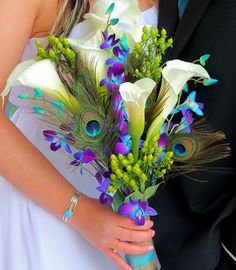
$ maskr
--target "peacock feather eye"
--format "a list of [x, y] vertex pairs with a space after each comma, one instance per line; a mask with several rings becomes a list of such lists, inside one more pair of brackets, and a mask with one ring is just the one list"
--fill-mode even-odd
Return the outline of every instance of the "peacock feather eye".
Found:
[[174, 154], [174, 159], [177, 161], [184, 162], [189, 160], [194, 157], [195, 154], [197, 150], [197, 144], [195, 140], [194, 139], [183, 135], [184, 136], [177, 136], [171, 140], [171, 141], [168, 146], [168, 150], [172, 151]]
[[183, 157], [187, 155], [188, 152], [185, 146], [186, 145], [181, 144], [183, 143], [177, 142], [172, 146], [172, 150], [175, 155], [179, 157]]
[[105, 132], [105, 124], [104, 117], [102, 114], [91, 108], [86, 108], [86, 109], [82, 111], [83, 112], [77, 115], [76, 123], [76, 127], [74, 129], [76, 137], [77, 136], [78, 136], [82, 139], [88, 140], [89, 139], [91, 140], [91, 144], [93, 140], [94, 141], [102, 140], [104, 136]]
[[100, 135], [102, 131], [102, 125], [100, 121], [98, 120], [91, 120], [87, 122], [84, 126], [84, 130], [87, 136], [92, 137], [92, 138], [96, 137]]

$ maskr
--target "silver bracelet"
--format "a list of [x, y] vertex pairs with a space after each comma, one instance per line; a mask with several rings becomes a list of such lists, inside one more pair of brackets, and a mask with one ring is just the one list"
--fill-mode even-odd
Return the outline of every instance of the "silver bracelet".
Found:
[[63, 222], [68, 223], [69, 223], [72, 217], [73, 217], [74, 211], [80, 196], [80, 192], [76, 191], [74, 195], [72, 197], [69, 204], [68, 205], [64, 212], [62, 219]]

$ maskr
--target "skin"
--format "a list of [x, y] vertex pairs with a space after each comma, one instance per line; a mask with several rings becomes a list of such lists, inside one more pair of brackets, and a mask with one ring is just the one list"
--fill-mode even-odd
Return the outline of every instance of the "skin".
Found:
[[[13, 185], [27, 196], [59, 218], [62, 218], [63, 212], [75, 191], [74, 187], [64, 179], [52, 165], [47, 160], [24, 136], [11, 122], [4, 114], [0, 101], [0, 141], [4, 142], [1, 146], [1, 150], [0, 161], [0, 175], [7, 179]], [[91, 243], [99, 250], [110, 258], [123, 270], [132, 270], [114, 250], [124, 253], [135, 254], [144, 254], [153, 247], [147, 246], [140, 246], [129, 243], [131, 242], [141, 242], [150, 240], [156, 234], [151, 228], [153, 225], [152, 221], [147, 221], [145, 225], [141, 227], [135, 226], [133, 221], [127, 217], [122, 217], [115, 213], [109, 208], [102, 206], [99, 202], [84, 195], [81, 195], [74, 215], [70, 224], [77, 230]], [[0, 25], [2, 25], [0, 32], [1, 39], [0, 46], [0, 92], [4, 88], [7, 78], [12, 70], [20, 60], [21, 56], [30, 37], [37, 37], [46, 36], [49, 32], [57, 15], [58, 5], [58, 0], [0, 0]], [[140, 9], [148, 9], [151, 5], [149, 1], [140, 1]], [[14, 24], [14, 34], [11, 32]], [[19, 169], [13, 169], [13, 164]], [[96, 224], [96, 226], [90, 226], [90, 224]], [[47, 196], [44, 195], [46, 190]]]

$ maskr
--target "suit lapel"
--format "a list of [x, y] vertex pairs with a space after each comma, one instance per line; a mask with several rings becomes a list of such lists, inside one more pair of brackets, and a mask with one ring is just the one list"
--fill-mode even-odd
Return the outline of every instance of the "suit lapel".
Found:
[[173, 37], [176, 31], [176, 27], [177, 29], [179, 19], [178, 18], [178, 4], [177, 0], [161, 0], [160, 2], [159, 9], [159, 13], [158, 28], [160, 29], [164, 28], [166, 29], [169, 36]]
[[[168, 52], [167, 57], [169, 59], [177, 58], [191, 37], [193, 33], [200, 21], [203, 15], [211, 1], [212, 0], [190, 0], [188, 4], [181, 20], [177, 28], [172, 25], [176, 23], [176, 16], [178, 16], [177, 1], [179, 0], [161, 0], [160, 5], [160, 11], [159, 26], [166, 28], [170, 36], [174, 36], [174, 44], [173, 49], [169, 50], [169, 54]], [[174, 6], [176, 14], [174, 18], [174, 22], [169, 22], [172, 18], [174, 10]], [[177, 32], [173, 31], [176, 29]]]

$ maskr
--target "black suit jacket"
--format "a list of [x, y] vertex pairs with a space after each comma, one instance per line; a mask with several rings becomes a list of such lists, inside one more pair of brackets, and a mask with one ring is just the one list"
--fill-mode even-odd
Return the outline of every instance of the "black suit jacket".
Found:
[[172, 34], [176, 33], [174, 37], [174, 47], [167, 53], [166, 60], [177, 58], [188, 61], [192, 61], [207, 53], [212, 54], [207, 64], [207, 70], [213, 78], [219, 79], [219, 84], [205, 88], [198, 87], [198, 101], [206, 104], [207, 121], [217, 130], [222, 130], [226, 133], [227, 139], [231, 144], [232, 152], [231, 157], [211, 165], [218, 168], [214, 173], [208, 171], [193, 174], [189, 176], [208, 182], [201, 183], [192, 180], [187, 176], [182, 176], [169, 181], [160, 193], [152, 199], [151, 205], [157, 209], [159, 214], [155, 219], [156, 236], [154, 242], [163, 270], [230, 270], [236, 269], [236, 264], [224, 251], [221, 242], [236, 256], [236, 177], [235, 173], [236, 147], [236, 38], [236, 0], [190, 0], [182, 19], [176, 31], [175, 25], [177, 10], [177, 0], [161, 0], [160, 9], [159, 27], [164, 27]]

